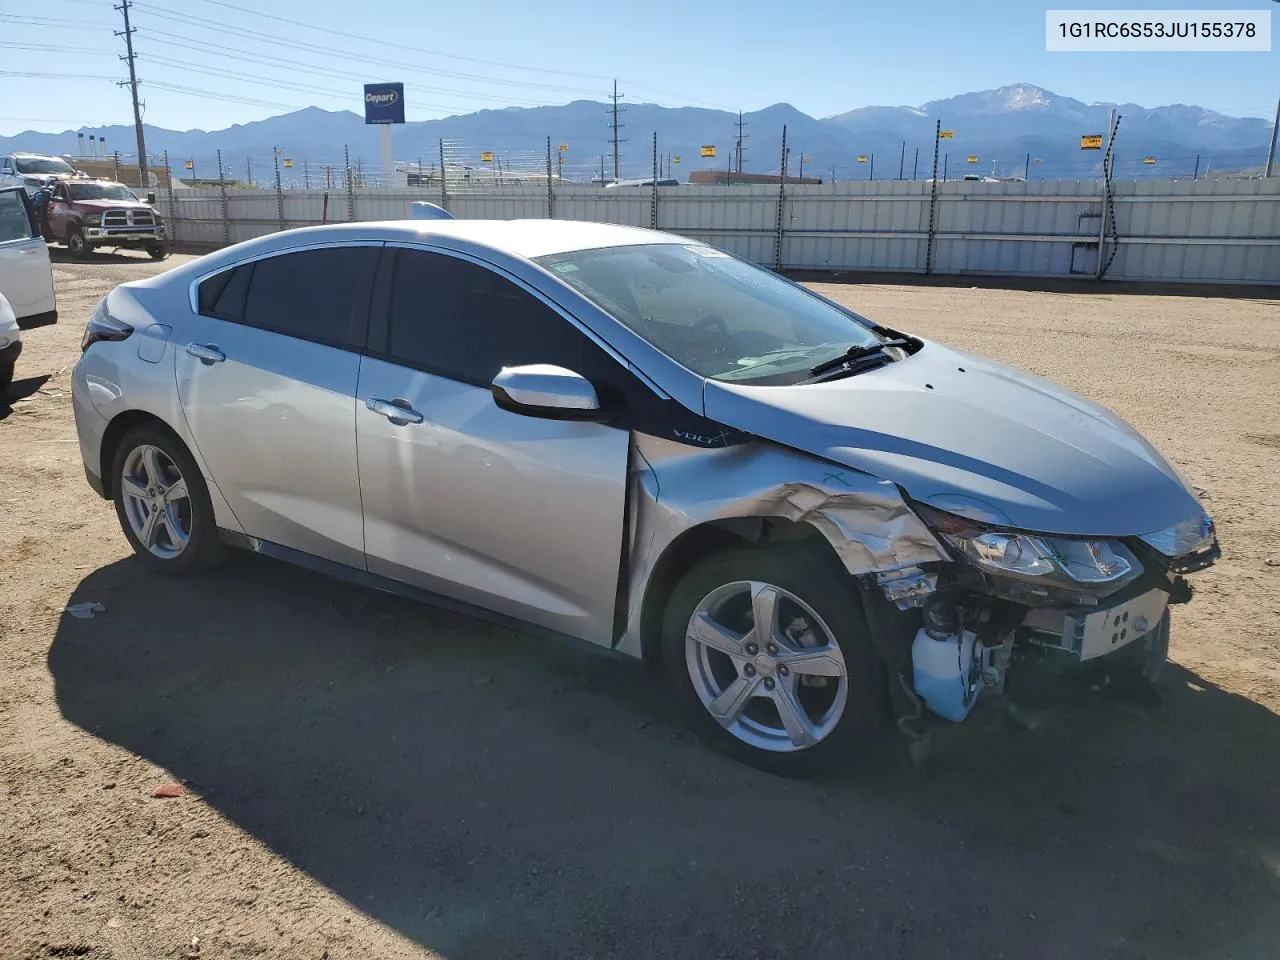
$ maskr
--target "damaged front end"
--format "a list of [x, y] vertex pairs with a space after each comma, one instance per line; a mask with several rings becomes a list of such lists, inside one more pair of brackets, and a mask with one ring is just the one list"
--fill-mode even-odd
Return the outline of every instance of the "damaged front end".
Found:
[[955, 560], [938, 571], [931, 592], [909, 598], [920, 610], [921, 624], [911, 644], [912, 688], [931, 711], [956, 722], [965, 718], [982, 692], [1002, 694], [1011, 664], [1020, 659], [1053, 660], [1059, 667], [1107, 660], [1153, 680], [1168, 654], [1169, 605], [1188, 602], [1192, 591], [1183, 574], [1211, 565], [1220, 554], [1211, 520], [1206, 515], [1144, 536], [1113, 538], [1057, 537], [1003, 528], [915, 503], [914, 509], [947, 546]]
[[1004, 527], [971, 508], [967, 517], [913, 501], [894, 483], [770, 443], [751, 442], [705, 450], [641, 435], [634, 443], [625, 592], [626, 623], [620, 624], [619, 651], [646, 657], [667, 569], [699, 532], [763, 543], [806, 536], [826, 543], [851, 577], [851, 589], [858, 589], [875, 651], [885, 665], [891, 703], [899, 728], [912, 735], [925, 709], [953, 721], [964, 720], [980, 697], [1003, 693], [1011, 667], [1025, 657], [1085, 663], [1123, 654], [1148, 675], [1164, 661], [1168, 642], [1168, 607], [1191, 598], [1184, 574], [1211, 564], [1219, 554], [1212, 524], [1206, 516], [1143, 536], [1108, 538], [1044, 535]]

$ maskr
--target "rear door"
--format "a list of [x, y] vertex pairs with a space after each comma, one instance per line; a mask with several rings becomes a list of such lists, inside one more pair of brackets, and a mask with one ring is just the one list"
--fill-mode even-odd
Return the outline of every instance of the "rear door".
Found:
[[[611, 644], [623, 540], [629, 433], [619, 425], [542, 419], [505, 411], [495, 404], [489, 384], [503, 366], [550, 362], [591, 378], [606, 403], [624, 370], [546, 301], [489, 266], [440, 252], [388, 248], [385, 260], [390, 274], [380, 279], [368, 349], [361, 365], [356, 420], [368, 570], [596, 643]], [[384, 399], [412, 411], [410, 418], [391, 419], [368, 408], [366, 401]]]
[[313, 555], [357, 567], [363, 567], [363, 534], [355, 440], [355, 391], [367, 325], [368, 304], [380, 243], [320, 247], [279, 254], [236, 267], [203, 281], [198, 292], [198, 317], [184, 331], [176, 368], [179, 394], [191, 433], [214, 481], [247, 534]]
[[0, 188], [0, 291], [9, 301], [19, 321], [54, 312], [55, 304], [50, 260], [47, 247], [36, 226], [33, 210], [23, 188]]

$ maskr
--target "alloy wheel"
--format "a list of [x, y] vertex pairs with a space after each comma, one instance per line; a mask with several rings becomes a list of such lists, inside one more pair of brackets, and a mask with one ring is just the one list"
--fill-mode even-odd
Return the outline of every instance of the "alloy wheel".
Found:
[[125, 516], [135, 537], [154, 556], [163, 560], [175, 559], [185, 550], [190, 540], [192, 524], [192, 510], [186, 482], [174, 461], [158, 446], [142, 444], [133, 449], [125, 459], [120, 480]]
[[751, 746], [776, 752], [797, 752], [818, 744], [836, 728], [848, 703], [849, 681], [843, 654], [829, 627], [800, 597], [778, 586], [760, 581], [738, 581], [718, 587], [701, 600], [691, 616], [686, 630], [685, 661], [694, 690], [708, 713], [735, 738]]

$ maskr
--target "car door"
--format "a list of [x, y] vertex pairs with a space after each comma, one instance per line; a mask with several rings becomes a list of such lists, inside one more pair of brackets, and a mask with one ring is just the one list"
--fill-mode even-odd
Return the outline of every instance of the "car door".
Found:
[[[556, 364], [591, 378], [599, 391], [613, 388], [603, 381], [626, 372], [545, 300], [488, 265], [441, 252], [388, 248], [375, 297], [369, 347], [361, 364], [356, 423], [368, 570], [592, 642], [611, 644], [623, 540], [629, 434], [619, 425], [536, 418], [498, 408], [489, 387], [502, 367], [536, 363]], [[385, 400], [407, 411], [408, 419], [375, 413], [367, 403]]]
[[22, 188], [0, 188], [0, 290], [9, 301], [19, 321], [52, 313], [56, 307], [50, 260], [46, 244], [36, 227], [33, 210]]
[[363, 531], [355, 443], [354, 410], [360, 351], [364, 345], [369, 299], [380, 243], [325, 246], [282, 253], [237, 266], [201, 281], [197, 294], [198, 315], [183, 332], [176, 362], [177, 387], [191, 435], [216, 485], [247, 534], [318, 557], [363, 568]]

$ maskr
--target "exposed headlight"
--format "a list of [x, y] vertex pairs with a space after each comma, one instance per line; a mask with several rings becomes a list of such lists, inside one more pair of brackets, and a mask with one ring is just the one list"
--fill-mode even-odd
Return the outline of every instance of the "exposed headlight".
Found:
[[1166, 557], [1174, 558], [1201, 553], [1212, 548], [1215, 541], [1215, 528], [1212, 519], [1205, 513], [1157, 531], [1143, 535], [1139, 538]]
[[993, 529], [963, 517], [915, 504], [921, 518], [951, 545], [980, 568], [992, 573], [1010, 575], [1021, 578], [1054, 580], [1081, 585], [1111, 584], [1124, 579], [1140, 569], [1138, 562], [1128, 550], [1117, 541], [1072, 539]]

